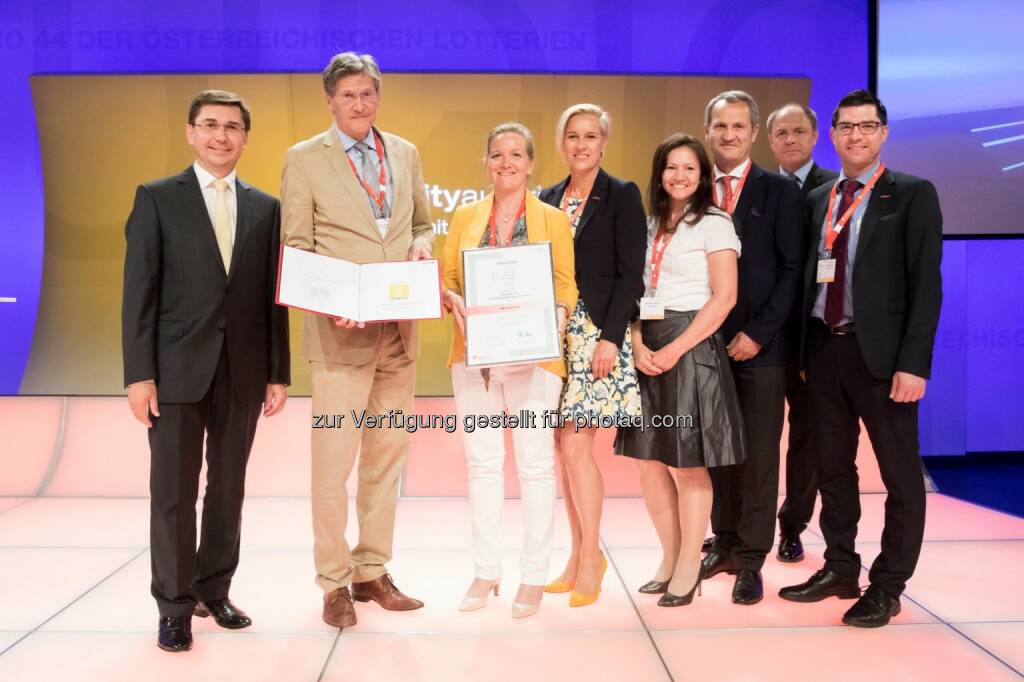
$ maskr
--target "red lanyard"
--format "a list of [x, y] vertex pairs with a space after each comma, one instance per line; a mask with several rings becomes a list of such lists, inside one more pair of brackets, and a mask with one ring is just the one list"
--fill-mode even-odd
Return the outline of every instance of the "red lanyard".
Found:
[[[492, 207], [488, 223], [489, 227], [489, 236], [488, 245], [491, 247], [499, 246], [498, 239], [496, 221], [496, 200], [492, 203]], [[513, 222], [513, 229], [525, 212], [525, 205], [526, 201], [525, 196]]]
[[385, 210], [387, 197], [386, 196], [386, 183], [385, 160], [383, 147], [379, 136], [374, 129], [373, 135], [380, 168], [379, 179], [379, 183], [380, 189], [379, 193], [370, 187], [362, 178], [350, 156], [346, 154], [354, 175], [363, 188], [371, 198], [378, 206], [382, 214]]
[[[575, 209], [569, 215], [570, 224], [574, 224], [578, 216], [582, 211], [589, 197], [584, 197]], [[562, 199], [561, 209], [564, 211], [568, 204], [572, 188], [571, 181], [566, 189]]]
[[[651, 265], [652, 269], [651, 284], [652, 292], [656, 294], [659, 280], [662, 262], [666, 251], [674, 233], [666, 233], [663, 229], [659, 228], [657, 232], [651, 248]], [[663, 243], [659, 250], [659, 243], [663, 241]]]
[[[713, 184], [713, 198], [715, 205], [720, 207], [730, 215], [734, 213], [739, 198], [753, 162], [748, 160], [747, 166], [739, 179], [736, 187], [733, 191], [731, 205], [724, 207], [721, 206], [718, 198], [717, 189], [718, 184], [717, 179]], [[725, 178], [730, 178], [735, 176], [723, 175], [718, 179]], [[724, 182], [731, 182], [731, 180], [727, 179]]]
[[833, 227], [833, 212], [838, 189], [840, 183], [838, 181], [834, 184], [830, 193], [826, 216], [825, 235], [825, 247], [826, 253], [830, 253], [838, 236], [847, 224], [857, 208], [872, 189], [885, 170], [885, 164], [880, 162], [879, 166], [843, 215]]

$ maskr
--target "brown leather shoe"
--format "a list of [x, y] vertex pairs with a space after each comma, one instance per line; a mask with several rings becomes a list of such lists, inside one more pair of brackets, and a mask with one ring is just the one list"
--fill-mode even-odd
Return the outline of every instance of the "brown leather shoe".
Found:
[[422, 601], [408, 597], [399, 590], [395, 585], [389, 574], [384, 574], [378, 578], [364, 582], [352, 583], [352, 597], [357, 601], [364, 602], [372, 600], [377, 602], [381, 607], [387, 610], [398, 611], [415, 610], [425, 606]]
[[356, 624], [357, 620], [350, 592], [348, 587], [342, 587], [324, 595], [323, 620], [329, 625], [340, 628], [350, 627]]

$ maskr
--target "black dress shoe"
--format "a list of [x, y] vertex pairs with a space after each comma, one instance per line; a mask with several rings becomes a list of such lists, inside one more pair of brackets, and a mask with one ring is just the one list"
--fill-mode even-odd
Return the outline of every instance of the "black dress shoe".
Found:
[[804, 550], [799, 533], [795, 534], [781, 533], [780, 535], [777, 556], [780, 561], [788, 563], [801, 562], [804, 558]]
[[738, 568], [734, 555], [730, 549], [720, 548], [713, 548], [704, 558], [702, 561], [706, 578], [710, 578], [720, 573], [725, 572], [732, 575], [737, 574]]
[[715, 538], [713, 536], [705, 539], [702, 544], [701, 551], [702, 553], [706, 554], [711, 551]]
[[763, 584], [760, 572], [748, 569], [742, 569], [738, 571], [732, 594], [732, 602], [736, 604], [745, 605], [751, 605], [756, 604], [763, 599]]
[[159, 624], [158, 645], [160, 649], [170, 652], [190, 651], [193, 641], [191, 630], [191, 619], [180, 617], [160, 617]]
[[663, 581], [651, 580], [639, 588], [638, 591], [645, 594], [662, 594], [667, 592], [669, 581]]
[[779, 592], [779, 596], [783, 599], [796, 602], [817, 602], [829, 597], [837, 597], [841, 599], [855, 599], [860, 597], [860, 590], [857, 578], [842, 576], [828, 569], [823, 569], [818, 571], [807, 581], [801, 584], [782, 588]]
[[866, 628], [873, 628], [885, 626], [889, 623], [890, 619], [901, 612], [900, 600], [872, 584], [865, 591], [858, 601], [844, 614], [842, 622], [850, 626]]
[[194, 615], [204, 618], [213, 615], [215, 622], [221, 627], [229, 629], [238, 629], [249, 627], [252, 623], [251, 619], [242, 610], [237, 607], [227, 598], [206, 601], [196, 604]]
[[695, 593], [702, 594], [702, 582], [705, 577], [705, 567], [702, 561], [698, 571], [698, 575], [695, 583], [688, 593], [679, 596], [674, 595], [667, 591], [667, 585], [665, 592], [658, 600], [657, 605], [663, 607], [675, 607], [691, 604]]

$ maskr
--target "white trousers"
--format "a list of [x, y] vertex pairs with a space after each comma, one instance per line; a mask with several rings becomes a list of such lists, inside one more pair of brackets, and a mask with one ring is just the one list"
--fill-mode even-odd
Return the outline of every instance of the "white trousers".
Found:
[[480, 370], [458, 363], [451, 367], [456, 407], [463, 431], [468, 473], [473, 548], [476, 577], [487, 580], [501, 579], [502, 509], [504, 498], [504, 476], [505, 442], [503, 429], [489, 426], [466, 429], [466, 420], [505, 414], [518, 417], [523, 410], [533, 415], [533, 420], [511, 430], [522, 500], [524, 539], [520, 561], [521, 583], [529, 585], [542, 585], [546, 583], [551, 551], [556, 490], [554, 467], [554, 432], [545, 424], [544, 411], [557, 411], [562, 387], [562, 378], [532, 365], [495, 368], [490, 370], [489, 390], [485, 389]]

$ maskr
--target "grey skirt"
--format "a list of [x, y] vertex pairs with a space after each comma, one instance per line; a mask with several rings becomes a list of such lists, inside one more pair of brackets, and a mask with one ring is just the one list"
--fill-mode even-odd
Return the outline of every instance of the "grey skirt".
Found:
[[[620, 428], [615, 439], [615, 453], [639, 459], [659, 461], [671, 467], [716, 467], [742, 463], [746, 456], [740, 405], [721, 333], [717, 332], [680, 357], [675, 367], [655, 377], [639, 372], [639, 386], [643, 416], [642, 424]], [[668, 310], [663, 320], [646, 320], [641, 323], [643, 343], [654, 352], [678, 337], [689, 325], [696, 313]]]

